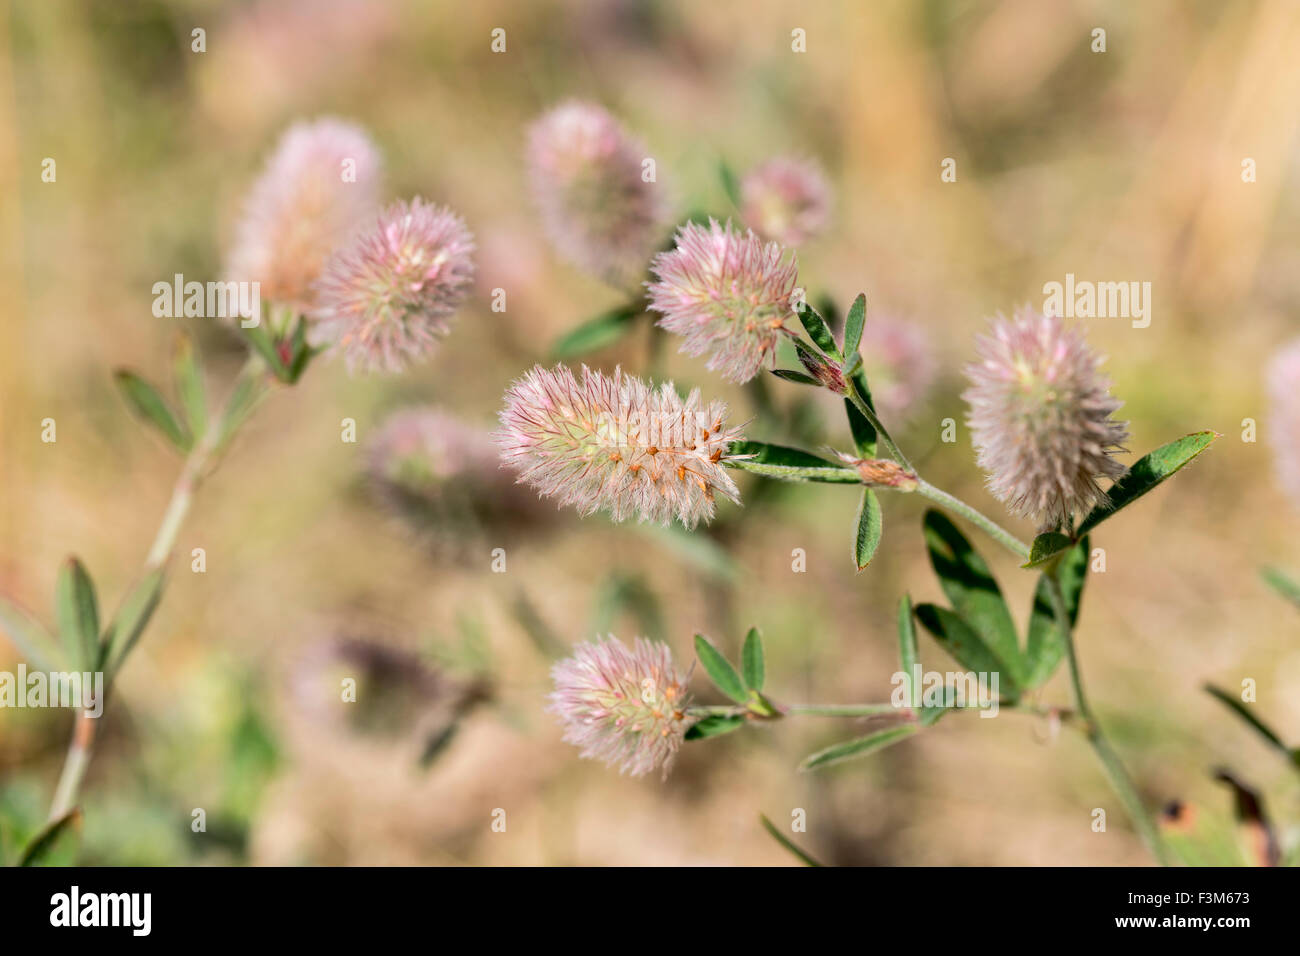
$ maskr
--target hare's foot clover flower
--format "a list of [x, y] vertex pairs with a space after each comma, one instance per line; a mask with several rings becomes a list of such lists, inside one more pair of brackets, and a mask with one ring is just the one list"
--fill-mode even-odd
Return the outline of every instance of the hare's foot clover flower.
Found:
[[318, 284], [318, 305], [311, 314], [315, 327], [312, 334], [314, 342], [337, 343], [352, 370], [398, 372], [409, 362], [426, 359], [449, 329], [449, 317], [463, 304], [473, 280], [473, 239], [461, 218], [452, 212], [417, 199], [410, 202], [400, 201], [386, 208], [373, 226], [357, 234], [350, 243], [333, 256]]
[[529, 130], [527, 152], [532, 191], [547, 233], [562, 255], [580, 268], [616, 285], [636, 281], [659, 241], [666, 216], [659, 185], [642, 177], [646, 147], [626, 133], [616, 119], [597, 105], [571, 100], [542, 115]]
[[555, 686], [548, 709], [558, 716], [564, 728], [564, 740], [579, 747], [581, 757], [597, 759], [637, 778], [661, 767], [666, 778], [691, 721], [686, 712], [688, 699], [683, 678], [679, 675], [667, 645], [637, 637], [630, 649], [611, 634], [607, 639], [577, 645], [572, 656], [554, 664], [551, 674]]
[[830, 188], [820, 168], [812, 161], [789, 157], [776, 157], [761, 164], [749, 172], [741, 182], [741, 217], [747, 226], [764, 238], [789, 246], [797, 246], [822, 233], [829, 219], [831, 199]]
[[261, 298], [305, 312], [315, 303], [314, 285], [330, 256], [377, 209], [380, 160], [377, 149], [359, 126], [329, 118], [295, 124], [286, 131], [266, 167], [250, 191], [227, 258], [226, 273], [233, 280], [260, 283]]
[[1108, 500], [1096, 479], [1120, 477], [1126, 468], [1112, 457], [1128, 436], [1125, 424], [1111, 419], [1122, 403], [1109, 394], [1109, 382], [1099, 371], [1101, 359], [1089, 349], [1078, 330], [1066, 328], [1058, 316], [1045, 317], [1028, 308], [1019, 310], [1013, 320], [996, 319], [990, 334], [978, 338], [977, 348], [982, 360], [965, 369], [972, 384], [963, 395], [970, 407], [969, 420], [980, 466], [988, 473], [988, 489], [1016, 515], [1039, 519], [1045, 529], [1058, 528], [1075, 515]]
[[1296, 504], [1300, 507], [1300, 338], [1287, 345], [1276, 354], [1268, 366], [1267, 383], [1270, 400], [1270, 430], [1274, 452], [1276, 474], [1280, 485]]
[[765, 243], [753, 231], [735, 231], [729, 221], [725, 226], [711, 219], [707, 227], [691, 222], [680, 228], [674, 249], [656, 256], [650, 268], [655, 281], [647, 284], [651, 309], [660, 313], [659, 326], [686, 339], [681, 350], [689, 354], [707, 356], [707, 368], [721, 373], [727, 380], [742, 383], [754, 378], [774, 357], [776, 346], [794, 309], [797, 277], [796, 258], [776, 243]]
[[519, 480], [532, 486], [543, 496], [556, 498], [561, 506], [572, 505], [584, 516], [605, 508], [616, 522], [632, 517], [664, 524], [675, 518], [688, 528], [712, 519], [716, 494], [739, 504], [739, 491], [725, 468], [731, 444], [739, 439], [739, 429], [725, 427], [727, 408], [721, 401], [704, 404], [697, 389], [683, 400], [670, 382], [655, 388], [616, 369], [612, 378], [583, 366], [581, 380], [563, 365], [548, 370], [537, 366], [508, 389], [497, 435], [503, 462], [520, 472]]

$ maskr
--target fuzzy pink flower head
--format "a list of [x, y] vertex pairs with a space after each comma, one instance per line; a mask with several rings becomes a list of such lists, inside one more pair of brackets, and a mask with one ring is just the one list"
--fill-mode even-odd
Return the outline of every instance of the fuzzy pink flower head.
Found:
[[247, 198], [227, 260], [226, 274], [232, 281], [259, 281], [261, 298], [306, 312], [314, 304], [314, 285], [330, 256], [377, 208], [380, 160], [376, 147], [357, 125], [328, 118], [295, 124], [287, 130]]
[[870, 317], [864, 327], [860, 348], [869, 385], [875, 407], [885, 418], [897, 421], [907, 418], [925, 398], [933, 384], [936, 374], [936, 364], [928, 336], [919, 326], [907, 321], [886, 315]]
[[815, 162], [791, 157], [776, 157], [761, 164], [746, 174], [741, 183], [741, 217], [746, 224], [762, 237], [790, 247], [798, 246], [822, 233], [830, 218], [831, 192], [823, 172]]
[[561, 254], [576, 266], [616, 286], [639, 279], [660, 238], [660, 230], [665, 220], [665, 206], [659, 185], [643, 180], [644, 144], [629, 135], [614, 117], [595, 104], [572, 101], [556, 106], [533, 123], [528, 134], [527, 155], [532, 191], [547, 233]]
[[610, 634], [607, 639], [576, 645], [573, 656], [556, 663], [550, 672], [555, 686], [548, 710], [558, 716], [564, 728], [564, 741], [579, 747], [582, 758], [597, 759], [637, 778], [659, 767], [666, 778], [688, 728], [686, 681], [679, 675], [667, 645], [637, 637], [630, 649]]
[[1267, 385], [1270, 402], [1269, 430], [1274, 453], [1276, 474], [1280, 485], [1300, 508], [1300, 338], [1282, 348], [1270, 362], [1267, 372]]
[[1026, 307], [1009, 320], [998, 317], [990, 333], [977, 339], [980, 361], [967, 366], [966, 373], [972, 384], [962, 395], [970, 407], [969, 421], [980, 465], [987, 471], [989, 490], [1015, 514], [1039, 519], [1043, 529], [1060, 527], [1073, 516], [1107, 500], [1097, 478], [1117, 479], [1127, 469], [1111, 456], [1129, 436], [1125, 424], [1110, 417], [1123, 405], [1109, 394], [1109, 382], [1100, 372], [1101, 359], [1089, 349], [1079, 331], [1067, 328], [1058, 316], [1045, 317]]
[[712, 519], [716, 494], [739, 504], [739, 491], [725, 468], [731, 443], [739, 439], [738, 429], [726, 428], [726, 405], [717, 401], [705, 405], [696, 389], [684, 401], [669, 382], [656, 389], [616, 369], [612, 378], [584, 367], [580, 379], [563, 365], [548, 370], [537, 366], [508, 389], [496, 436], [503, 463], [518, 471], [520, 480], [563, 506], [574, 506], [584, 516], [605, 508], [616, 522], [635, 516], [642, 521], [666, 524], [674, 518], [688, 528]]
[[461, 218], [446, 208], [431, 205], [418, 198], [410, 202], [400, 201], [386, 208], [373, 225], [359, 233], [331, 259], [318, 285], [318, 306], [313, 312], [313, 342], [334, 343], [344, 353], [350, 369], [397, 372], [411, 362], [426, 359], [449, 329], [449, 319], [465, 300], [474, 277], [473, 253], [474, 241]]
[[650, 268], [655, 281], [647, 284], [651, 309], [662, 314], [657, 325], [684, 338], [683, 353], [707, 356], [706, 367], [739, 384], [750, 380], [774, 359], [777, 343], [795, 307], [797, 264], [792, 253], [787, 261], [786, 250], [776, 243], [765, 244], [753, 231], [740, 232], [710, 219], [708, 227], [690, 222], [679, 229], [674, 249], [656, 256]]

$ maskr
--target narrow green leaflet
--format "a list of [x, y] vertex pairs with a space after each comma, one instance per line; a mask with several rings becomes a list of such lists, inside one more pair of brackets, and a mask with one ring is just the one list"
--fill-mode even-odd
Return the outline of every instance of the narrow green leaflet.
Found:
[[[1047, 578], [1043, 574], [1038, 582], [1030, 615], [1026, 653], [1028, 671], [1025, 688], [1034, 688], [1046, 682], [1052, 676], [1064, 655], [1065, 647], [1063, 637], [1056, 621]], [[1085, 536], [1060, 562], [1056, 570], [1072, 628], [1076, 624], [1091, 551], [1089, 538]]]
[[1300, 584], [1292, 579], [1275, 567], [1265, 567], [1260, 572], [1262, 579], [1278, 594], [1300, 608]]
[[859, 507], [854, 552], [856, 565], [859, 572], [865, 569], [874, 556], [882, 536], [883, 528], [883, 516], [878, 499], [871, 487], [864, 487]]
[[50, 672], [64, 670], [65, 655], [63, 649], [43, 625], [15, 603], [0, 596], [0, 631], [6, 634], [32, 668]]
[[1004, 680], [1010, 678], [1018, 683], [1022, 677], [1019, 642], [1011, 615], [998, 586], [985, 563], [955, 524], [938, 510], [927, 510], [923, 523], [924, 535], [932, 566], [955, 611], [1001, 664]]
[[162, 570], [154, 570], [146, 575], [128, 591], [119, 608], [105, 630], [100, 658], [100, 666], [111, 674], [115, 673], [140, 637], [151, 618], [161, 598], [165, 577]]
[[763, 643], [760, 631], [756, 628], [751, 628], [746, 635], [742, 651], [742, 666], [745, 685], [751, 690], [759, 692], [763, 690], [765, 682], [765, 657]]
[[[863, 458], [872, 458], [877, 456], [877, 434], [875, 428], [862, 414], [850, 398], [846, 397], [844, 401], [851, 432], [857, 454]], [[856, 389], [867, 406], [874, 410], [874, 404], [872, 400], [864, 370], [858, 367], [850, 376], [850, 386]]]
[[259, 323], [257, 326], [245, 327], [240, 322], [240, 331], [260, 357], [265, 361], [276, 378], [282, 381], [287, 381], [290, 376], [290, 371], [286, 365], [280, 352], [264, 325]]
[[738, 441], [730, 446], [730, 455], [747, 455], [752, 457], [728, 462], [728, 466], [772, 478], [795, 481], [861, 484], [861, 479], [856, 471], [810, 453], [782, 446], [752, 441]]
[[951, 610], [932, 604], [927, 603], [916, 606], [916, 617], [921, 623], [955, 660], [968, 670], [978, 673], [998, 673], [1004, 696], [1011, 698], [1019, 696], [1018, 655], [1009, 662], [997, 655], [963, 619]]
[[726, 734], [738, 729], [746, 723], [746, 717], [738, 715], [709, 715], [698, 720], [688, 728], [684, 736], [685, 741], [699, 740]]
[[79, 669], [95, 669], [99, 660], [99, 612], [94, 586], [87, 571], [78, 559], [73, 557], [63, 564], [56, 580], [55, 605], [59, 633], [69, 659]]
[[182, 337], [178, 343], [173, 363], [175, 384], [185, 416], [188, 430], [194, 441], [200, 440], [206, 431], [208, 415], [204, 382], [192, 341], [187, 337]]
[[827, 356], [838, 362], [843, 362], [843, 355], [835, 342], [833, 335], [828, 325], [819, 313], [806, 303], [800, 303], [797, 308], [797, 313], [801, 323], [815, 345]]
[[746, 687], [733, 667], [708, 639], [698, 633], [694, 639], [695, 651], [701, 664], [718, 689], [738, 704], [745, 704], [749, 696]]
[[1035, 537], [1031, 546], [1031, 551], [1029, 559], [1022, 567], [1026, 569], [1036, 569], [1046, 565], [1072, 547], [1074, 543], [1073, 539], [1066, 535], [1056, 532], [1046, 532]]
[[820, 769], [852, 759], [866, 756], [900, 741], [917, 732], [918, 728], [914, 723], [885, 729], [855, 739], [830, 746], [809, 756], [802, 761], [798, 769], [802, 772]]
[[852, 304], [845, 319], [843, 352], [849, 361], [858, 353], [866, 315], [866, 294], [859, 294]]
[[1296, 766], [1300, 768], [1300, 748], [1293, 749], [1286, 745], [1278, 735], [1252, 712], [1240, 698], [1214, 685], [1206, 684], [1204, 689], [1235, 713], [1271, 745], [1287, 756]]
[[783, 380], [798, 384], [818, 387], [822, 387], [822, 383], [814, 377], [808, 374], [794, 370], [780, 369], [775, 369], [771, 371], [773, 375]]
[[1141, 458], [1109, 490], [1107, 504], [1093, 509], [1079, 526], [1075, 536], [1081, 536], [1112, 515], [1147, 493], [1188, 464], [1220, 436], [1211, 429], [1191, 434], [1161, 447]]
[[81, 817], [80, 808], [74, 808], [50, 823], [35, 835], [25, 848], [18, 864], [20, 867], [58, 865], [68, 865], [72, 863], [72, 848], [78, 840]]
[[769, 834], [784, 848], [807, 866], [812, 867], [821, 867], [822, 864], [787, 837], [764, 815], [760, 813], [760, 822]]
[[173, 446], [182, 451], [188, 451], [191, 445], [191, 437], [177, 419], [164, 398], [154, 387], [135, 373], [125, 369], [119, 369], [114, 374], [114, 379], [130, 409], [140, 418], [157, 429]]
[[904, 674], [908, 689], [907, 700], [910, 707], [919, 708], [921, 699], [921, 688], [914, 680], [919, 659], [912, 605], [909, 594], [900, 599], [897, 617], [900, 671]]
[[620, 340], [635, 326], [634, 319], [643, 313], [638, 305], [626, 305], [602, 314], [581, 324], [558, 339], [551, 348], [554, 359], [572, 359], [609, 346]]

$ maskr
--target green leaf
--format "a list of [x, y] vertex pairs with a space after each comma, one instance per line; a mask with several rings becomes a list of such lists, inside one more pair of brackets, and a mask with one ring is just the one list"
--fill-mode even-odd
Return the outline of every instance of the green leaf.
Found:
[[773, 375], [783, 380], [798, 384], [818, 387], [822, 387], [822, 383], [814, 377], [805, 373], [793, 370], [781, 369], [775, 369], [771, 371]]
[[739, 210], [742, 203], [742, 197], [739, 182], [732, 168], [726, 161], [721, 160], [718, 167], [719, 177], [728, 200]]
[[851, 305], [846, 317], [844, 331], [844, 355], [850, 360], [858, 353], [866, 315], [866, 294], [859, 294]]
[[802, 761], [798, 769], [802, 772], [820, 769], [855, 758], [866, 756], [900, 741], [917, 732], [918, 728], [914, 723], [880, 730], [855, 739], [830, 746], [809, 756]]
[[1068, 550], [1074, 545], [1073, 539], [1066, 535], [1054, 531], [1040, 534], [1033, 539], [1029, 560], [1021, 568], [1032, 569], [1043, 567]]
[[1271, 728], [1258, 718], [1239, 697], [1211, 684], [1206, 684], [1203, 689], [1213, 696], [1235, 713], [1271, 745], [1285, 754], [1294, 761], [1294, 753]]
[[748, 697], [747, 689], [733, 667], [708, 639], [698, 633], [694, 639], [695, 651], [703, 667], [718, 689], [738, 704], [746, 704]]
[[730, 455], [745, 455], [753, 457], [727, 462], [731, 467], [773, 478], [796, 481], [804, 480], [819, 482], [861, 484], [861, 479], [856, 471], [807, 452], [778, 445], [749, 441], [737, 441], [730, 446]]
[[48, 672], [64, 670], [65, 655], [63, 649], [43, 625], [15, 603], [0, 596], [0, 628], [10, 639], [23, 657], [32, 668]]
[[932, 565], [943, 589], [957, 613], [999, 662], [1002, 679], [1018, 684], [1023, 677], [1018, 638], [1009, 610], [997, 584], [985, 563], [956, 525], [940, 512], [932, 509], [926, 512], [923, 524], [925, 539]]
[[[1064, 655], [1065, 644], [1055, 617], [1047, 575], [1040, 576], [1036, 590], [1029, 620], [1026, 659], [1028, 671], [1024, 687], [1028, 689], [1039, 686], [1051, 678]], [[1081, 596], [1086, 577], [1091, 550], [1089, 537], [1085, 536], [1059, 563], [1055, 571], [1060, 583], [1069, 620], [1072, 628], [1077, 624]]]
[[559, 360], [575, 358], [613, 345], [635, 327], [634, 319], [643, 314], [639, 305], [629, 304], [601, 314], [581, 324], [558, 339], [552, 346], [552, 357]]
[[882, 536], [883, 522], [881, 507], [877, 497], [871, 487], [864, 487], [859, 508], [854, 552], [857, 569], [861, 571], [868, 565], [874, 556]]
[[193, 441], [197, 441], [206, 433], [208, 417], [204, 382], [192, 341], [184, 336], [179, 339], [173, 362], [173, 374], [182, 409], [184, 410], [188, 431]]
[[79, 669], [95, 669], [99, 661], [99, 617], [97, 600], [93, 583], [85, 568], [77, 558], [71, 557], [61, 568], [56, 581], [55, 606], [59, 632], [70, 661]]
[[276, 344], [262, 322], [255, 326], [245, 327], [240, 322], [240, 330], [257, 354], [261, 356], [277, 379], [281, 381], [288, 381], [290, 373]]
[[1300, 584], [1289, 577], [1275, 567], [1264, 567], [1260, 572], [1262, 579], [1281, 596], [1300, 608]]
[[742, 651], [742, 665], [745, 685], [752, 691], [762, 692], [765, 681], [765, 659], [763, 643], [760, 631], [756, 628], [751, 628], [746, 635]]
[[968, 670], [977, 673], [998, 673], [1000, 684], [1005, 688], [1004, 696], [1011, 698], [1018, 696], [1019, 683], [1014, 668], [993, 652], [974, 630], [965, 623], [962, 618], [949, 609], [927, 603], [916, 606], [916, 617], [921, 623], [955, 660]]
[[806, 303], [799, 303], [797, 313], [801, 323], [815, 345], [827, 356], [838, 362], [843, 362], [843, 356], [833, 337], [829, 327], [820, 314]]
[[105, 631], [99, 665], [111, 675], [116, 672], [144, 631], [160, 601], [165, 581], [163, 570], [154, 570], [146, 575], [128, 591]]
[[119, 369], [114, 374], [114, 379], [130, 409], [144, 421], [157, 429], [173, 446], [182, 451], [188, 451], [192, 442], [189, 434], [178, 421], [166, 401], [156, 389], [141, 377], [126, 369]]
[[776, 826], [764, 815], [760, 814], [761, 823], [768, 833], [784, 848], [807, 866], [812, 867], [821, 867], [822, 864], [778, 830]]
[[[847, 396], [844, 401], [851, 432], [858, 455], [863, 458], [872, 458], [877, 456], [877, 434], [875, 428]], [[874, 411], [874, 407], [864, 370], [859, 368], [850, 375], [850, 386], [857, 389], [866, 405]]]
[[1161, 447], [1141, 458], [1108, 491], [1108, 504], [1093, 508], [1079, 527], [1075, 536], [1081, 536], [1109, 517], [1147, 493], [1188, 464], [1220, 436], [1211, 429], [1191, 434]]
[[747, 722], [745, 716], [735, 715], [709, 715], [693, 723], [687, 730], [684, 736], [685, 741], [699, 740], [726, 734], [738, 729]]
[[68, 853], [69, 844], [75, 845], [78, 838], [81, 819], [81, 810], [74, 808], [48, 824], [31, 839], [18, 862], [19, 867], [54, 865], [65, 863], [72, 863], [71, 859], [63, 859]]
[[912, 604], [909, 594], [900, 599], [897, 616], [900, 670], [905, 676], [908, 706], [915, 709], [921, 706], [921, 688], [914, 679], [919, 658]]

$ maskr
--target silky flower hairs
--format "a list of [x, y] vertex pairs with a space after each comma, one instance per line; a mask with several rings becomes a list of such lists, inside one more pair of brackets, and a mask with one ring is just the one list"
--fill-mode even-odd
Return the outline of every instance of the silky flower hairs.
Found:
[[746, 174], [740, 185], [741, 217], [746, 224], [764, 238], [789, 246], [797, 246], [820, 234], [825, 228], [830, 216], [831, 192], [825, 177], [816, 162], [790, 157], [776, 157], [761, 164]]
[[377, 208], [380, 161], [379, 152], [363, 130], [342, 120], [328, 118], [294, 124], [285, 132], [247, 198], [227, 260], [226, 274], [233, 280], [259, 282], [262, 298], [303, 311], [315, 303], [313, 286], [331, 253]]
[[399, 201], [384, 210], [374, 225], [358, 234], [330, 260], [317, 286], [318, 303], [312, 314], [314, 343], [338, 343], [351, 370], [399, 372], [409, 362], [426, 358], [449, 329], [449, 318], [462, 304], [473, 281], [473, 238], [458, 215], [417, 198], [411, 202]]
[[662, 314], [657, 325], [684, 338], [683, 353], [708, 356], [706, 367], [739, 384], [749, 381], [774, 359], [777, 342], [795, 308], [797, 260], [777, 243], [764, 243], [753, 231], [740, 232], [711, 218], [707, 227], [689, 222], [678, 231], [675, 248], [656, 256], [650, 267], [655, 281], [648, 284], [649, 308]]
[[1061, 528], [1070, 518], [1108, 500], [1096, 479], [1117, 479], [1127, 469], [1112, 457], [1129, 435], [1124, 424], [1110, 418], [1123, 404], [1109, 395], [1109, 383], [1099, 372], [1101, 359], [1089, 349], [1078, 331], [1066, 328], [1059, 317], [1042, 315], [1023, 307], [1012, 320], [996, 319], [990, 334], [976, 339], [981, 360], [966, 367], [972, 386], [962, 395], [970, 406], [969, 420], [980, 466], [988, 472], [988, 489], [1016, 515], [1039, 519], [1046, 530]]
[[535, 121], [528, 133], [527, 157], [533, 195], [547, 233], [561, 254], [576, 266], [617, 286], [633, 281], [644, 273], [644, 266], [660, 239], [660, 229], [666, 218], [658, 184], [644, 181], [641, 168], [647, 150], [626, 132], [615, 118], [595, 104], [571, 100], [554, 108]]
[[564, 741], [579, 747], [581, 757], [601, 760], [608, 766], [618, 765], [620, 772], [638, 778], [659, 767], [666, 778], [690, 723], [686, 710], [689, 699], [667, 645], [637, 637], [630, 649], [610, 634], [607, 639], [577, 645], [572, 656], [553, 665], [551, 675], [555, 686], [548, 710], [558, 716], [564, 728]]
[[703, 403], [697, 389], [683, 401], [670, 382], [655, 388], [616, 369], [612, 378], [584, 366], [580, 380], [562, 364], [550, 370], [536, 367], [512, 384], [506, 394], [497, 437], [503, 463], [519, 471], [519, 479], [564, 506], [572, 505], [584, 516], [605, 508], [616, 522], [635, 516], [642, 521], [666, 524], [674, 518], [688, 528], [712, 519], [716, 494], [738, 504], [740, 495], [726, 468], [731, 443], [739, 439], [739, 430], [725, 427], [727, 411], [723, 402]]

